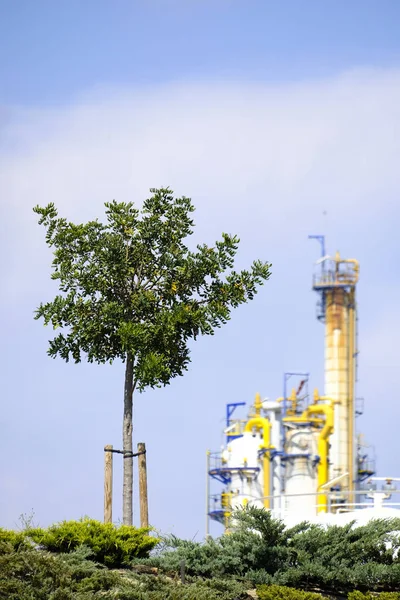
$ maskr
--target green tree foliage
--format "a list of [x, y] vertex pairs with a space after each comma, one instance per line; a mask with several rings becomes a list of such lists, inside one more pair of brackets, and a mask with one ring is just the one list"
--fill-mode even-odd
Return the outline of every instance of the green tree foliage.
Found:
[[95, 561], [111, 568], [126, 566], [135, 559], [148, 557], [151, 550], [157, 545], [158, 539], [149, 535], [149, 530], [122, 525], [118, 527], [110, 523], [103, 523], [89, 518], [85, 518], [78, 521], [66, 521], [53, 525], [46, 529], [37, 528], [28, 530], [27, 535], [44, 549], [54, 553], [70, 553], [83, 546], [89, 548]]
[[74, 224], [59, 216], [54, 204], [34, 208], [46, 230], [46, 242], [54, 252], [52, 279], [58, 281], [60, 292], [52, 301], [39, 305], [35, 317], [61, 331], [49, 343], [49, 356], [80, 362], [84, 356], [89, 362], [110, 363], [117, 358], [125, 362], [123, 449], [125, 453], [123, 518], [125, 524], [132, 525], [132, 398], [134, 390], [166, 385], [175, 377], [184, 374], [190, 360], [189, 342], [201, 335], [210, 335], [230, 318], [232, 309], [253, 299], [259, 287], [270, 275], [270, 264], [256, 260], [248, 270], [235, 271], [234, 266], [239, 240], [235, 235], [224, 234], [213, 246], [198, 245], [195, 251], [189, 249], [185, 242], [193, 232], [193, 205], [189, 197], [174, 198], [170, 189], [151, 190], [152, 196], [144, 201], [141, 212], [131, 203], [106, 203], [106, 224], [96, 220], [83, 224]]

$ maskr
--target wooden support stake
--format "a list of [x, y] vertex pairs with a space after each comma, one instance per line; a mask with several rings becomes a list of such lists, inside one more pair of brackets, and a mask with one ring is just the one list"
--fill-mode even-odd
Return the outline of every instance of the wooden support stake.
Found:
[[110, 450], [114, 449], [112, 445], [106, 445], [104, 449], [105, 458], [104, 467], [104, 523], [112, 523], [112, 493], [113, 471], [113, 454]]
[[149, 526], [148, 509], [148, 501], [147, 478], [146, 451], [145, 443], [137, 443], [138, 457], [139, 485], [140, 509], [140, 522], [141, 526], [146, 528]]
[[185, 582], [185, 560], [181, 560], [180, 565], [180, 572], [181, 582], [184, 586]]

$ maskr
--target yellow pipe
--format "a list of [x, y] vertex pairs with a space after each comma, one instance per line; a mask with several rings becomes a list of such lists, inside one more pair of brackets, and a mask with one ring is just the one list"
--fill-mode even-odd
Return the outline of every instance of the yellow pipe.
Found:
[[259, 417], [261, 414], [262, 402], [261, 397], [259, 393], [257, 393], [255, 397], [254, 407], [255, 411], [254, 415], [255, 417]]
[[298, 416], [290, 416], [283, 418], [284, 423], [285, 422], [298, 423], [308, 424], [306, 423], [320, 424], [324, 424], [325, 421], [322, 419], [314, 417], [310, 417], [306, 414], [306, 410], [302, 415]]
[[275, 400], [279, 403], [285, 400], [292, 402], [291, 403], [291, 408], [287, 408], [287, 414], [296, 414], [297, 408], [297, 397], [295, 388], [293, 388], [290, 396], [285, 399], [284, 397], [280, 397]]
[[339, 258], [339, 261], [340, 263], [344, 263], [353, 264], [354, 268], [355, 279], [354, 280], [354, 284], [358, 282], [359, 276], [359, 269], [360, 271], [359, 265], [359, 261], [355, 259], [343, 259]]
[[[263, 430], [263, 444], [262, 448], [266, 450], [266, 451], [271, 449], [270, 439], [271, 437], [271, 423], [267, 418], [261, 417], [256, 417], [249, 420], [244, 428], [244, 432], [251, 432], [255, 428]], [[270, 508], [270, 461], [268, 453], [265, 451], [263, 462], [264, 484], [264, 504], [265, 508]]]
[[[320, 459], [318, 466], [318, 486], [317, 491], [320, 492], [322, 486], [328, 482], [329, 478], [329, 437], [332, 433], [334, 428], [334, 418], [333, 403], [328, 404], [316, 404], [309, 406], [305, 412], [309, 414], [324, 414], [325, 418], [325, 422], [324, 426], [320, 432], [318, 442], [318, 451]], [[326, 512], [327, 504], [327, 497], [325, 494], [320, 498], [318, 498], [318, 512]]]
[[224, 510], [223, 517], [224, 515], [225, 534], [230, 534], [230, 524], [232, 512], [232, 500], [233, 492], [222, 492], [221, 497], [221, 506]]
[[288, 412], [291, 414], [296, 414], [297, 410], [297, 397], [295, 388], [293, 388], [292, 391], [290, 398], [289, 398], [291, 402], [291, 408]]
[[320, 401], [326, 401], [336, 403], [338, 403], [338, 401], [333, 401], [331, 397], [327, 396], [318, 396], [317, 400], [314, 402], [316, 403]]

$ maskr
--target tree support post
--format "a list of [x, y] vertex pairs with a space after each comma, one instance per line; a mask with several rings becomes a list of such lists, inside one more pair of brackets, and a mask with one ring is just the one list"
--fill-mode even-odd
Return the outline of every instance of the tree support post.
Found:
[[112, 493], [113, 471], [113, 445], [106, 445], [104, 448], [105, 459], [104, 464], [104, 523], [112, 523]]
[[140, 512], [140, 521], [141, 527], [146, 528], [149, 526], [148, 509], [148, 500], [147, 477], [146, 450], [145, 443], [138, 443], [137, 446], [138, 461], [139, 481]]

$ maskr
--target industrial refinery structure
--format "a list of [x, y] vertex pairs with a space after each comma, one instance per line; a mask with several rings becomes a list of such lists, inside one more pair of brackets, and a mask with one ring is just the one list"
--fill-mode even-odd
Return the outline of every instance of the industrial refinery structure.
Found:
[[232, 524], [232, 515], [235, 509], [249, 505], [263, 507], [290, 525], [306, 520], [313, 522], [342, 523], [351, 520], [363, 522], [376, 517], [400, 515], [400, 502], [395, 502], [396, 478], [375, 477], [374, 462], [369, 458], [361, 436], [356, 429], [356, 418], [361, 412], [356, 400], [355, 391], [357, 353], [357, 319], [356, 288], [359, 277], [358, 260], [326, 255], [324, 236], [311, 236], [321, 244], [321, 257], [317, 262], [312, 288], [319, 296], [317, 317], [325, 326], [325, 388], [322, 394], [317, 390], [309, 391], [309, 373], [285, 373], [283, 379], [283, 395], [275, 401], [263, 400], [258, 393], [246, 419], [236, 418], [245, 405], [243, 401], [226, 406], [225, 446], [217, 453], [207, 452], [207, 535], [211, 521], [218, 521], [228, 532]]

